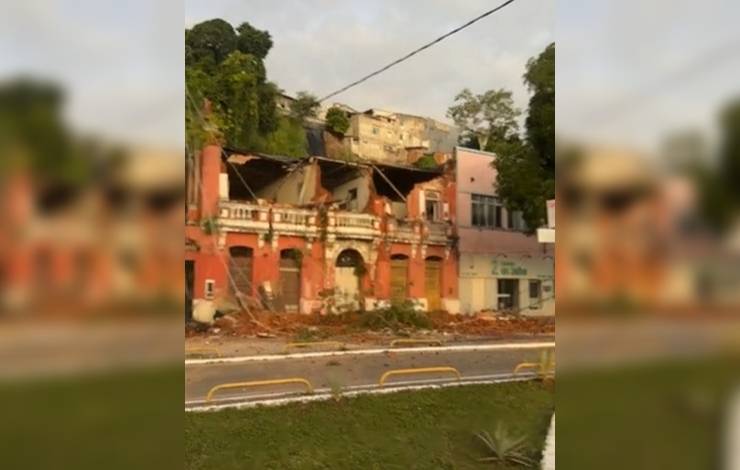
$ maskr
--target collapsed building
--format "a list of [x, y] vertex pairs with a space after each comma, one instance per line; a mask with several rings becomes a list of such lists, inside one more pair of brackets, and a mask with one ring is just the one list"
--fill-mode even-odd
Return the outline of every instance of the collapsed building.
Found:
[[455, 178], [451, 166], [425, 169], [389, 162], [362, 160], [341, 160], [315, 156], [301, 159], [242, 152], [213, 145], [205, 147], [189, 166], [187, 174], [186, 277], [187, 305], [198, 299], [213, 299], [222, 295], [233, 296], [244, 305], [251, 303], [279, 312], [324, 313], [378, 308], [394, 301], [412, 300], [420, 309], [459, 312], [455, 220]]

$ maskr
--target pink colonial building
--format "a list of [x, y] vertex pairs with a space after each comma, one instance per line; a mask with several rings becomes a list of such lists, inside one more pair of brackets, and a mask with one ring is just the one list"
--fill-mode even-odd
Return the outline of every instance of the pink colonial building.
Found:
[[496, 156], [492, 153], [458, 147], [455, 148], [457, 200], [457, 229], [459, 237], [459, 287], [460, 309], [462, 313], [474, 313], [480, 311], [512, 312], [533, 315], [554, 315], [554, 245], [539, 244], [536, 236], [525, 234], [526, 228], [520, 213], [507, 210], [497, 196], [495, 184], [497, 171], [491, 166]]

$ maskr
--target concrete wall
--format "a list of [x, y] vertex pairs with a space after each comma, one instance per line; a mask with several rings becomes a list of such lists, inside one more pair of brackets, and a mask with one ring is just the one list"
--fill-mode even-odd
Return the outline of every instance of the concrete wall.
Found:
[[357, 189], [357, 211], [364, 211], [368, 204], [370, 193], [370, 175], [365, 174], [338, 186], [332, 190], [333, 200], [340, 201], [347, 200], [351, 189]]
[[[348, 132], [351, 153], [366, 159], [391, 162], [403, 164], [408, 163], [411, 156], [421, 148], [426, 152], [451, 152], [459, 134], [458, 129], [430, 118], [404, 114], [374, 110], [374, 114], [357, 113], [351, 116], [351, 128]], [[406, 150], [412, 148], [416, 150]]]
[[[459, 269], [460, 299], [462, 313], [474, 313], [481, 310], [498, 311], [498, 279], [519, 279], [519, 312], [524, 315], [553, 315], [555, 311], [554, 290], [554, 260], [550, 257], [539, 257], [505, 256], [462, 253], [460, 257]], [[529, 298], [529, 280], [539, 280], [541, 284], [540, 302]]]
[[471, 219], [471, 194], [478, 194], [496, 197], [495, 183], [497, 174], [495, 169], [491, 166], [496, 154], [457, 147], [455, 153], [457, 165], [456, 182], [457, 188], [456, 209], [460, 251], [471, 253], [502, 253], [527, 254], [539, 257], [542, 253], [542, 247], [537, 241], [536, 236], [530, 236], [518, 231], [511, 230], [506, 227], [508, 218], [506, 209], [502, 209], [502, 215], [504, 222], [504, 228], [494, 229], [473, 227]]
[[[522, 314], [541, 315], [554, 315], [554, 247], [538, 243], [536, 237], [507, 228], [507, 210], [502, 208], [503, 228], [481, 228], [472, 226], [471, 215], [471, 194], [478, 194], [496, 197], [496, 170], [491, 166], [496, 154], [457, 147], [454, 152], [457, 164], [456, 181], [457, 190], [456, 205], [457, 232], [459, 237], [460, 263], [459, 285], [461, 309], [462, 313], [474, 313], [479, 310], [498, 310], [498, 278], [519, 279], [519, 305]], [[542, 283], [542, 304], [529, 308], [529, 279], [539, 279]]]
[[312, 200], [317, 190], [316, 183], [316, 179], [317, 168], [315, 164], [304, 166], [294, 171], [285, 177], [269, 185], [258, 193], [258, 196], [281, 204], [288, 204], [299, 205], [304, 204]]

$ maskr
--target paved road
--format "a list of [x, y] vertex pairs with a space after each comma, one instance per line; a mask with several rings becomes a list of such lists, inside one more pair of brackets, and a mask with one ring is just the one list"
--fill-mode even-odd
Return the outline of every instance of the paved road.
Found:
[[[186, 403], [202, 401], [211, 387], [221, 383], [296, 377], [306, 378], [317, 388], [330, 388], [337, 385], [344, 387], [377, 384], [379, 377], [385, 372], [392, 369], [444, 366], [456, 367], [464, 377], [470, 377], [510, 373], [518, 363], [526, 361], [538, 361], [543, 347], [533, 348], [499, 349], [477, 350], [471, 349], [457, 350], [453, 347], [445, 348], [424, 348], [428, 350], [390, 350], [372, 354], [356, 354], [350, 351], [334, 356], [277, 359], [264, 361], [251, 360], [242, 362], [191, 364], [186, 364]], [[254, 397], [271, 393], [301, 391], [300, 385], [284, 385], [279, 387], [262, 387], [248, 391], [240, 390], [219, 392], [218, 399], [240, 397]], [[449, 375], [426, 374], [419, 377], [402, 377], [390, 379], [404, 381], [420, 379], [450, 378]]]

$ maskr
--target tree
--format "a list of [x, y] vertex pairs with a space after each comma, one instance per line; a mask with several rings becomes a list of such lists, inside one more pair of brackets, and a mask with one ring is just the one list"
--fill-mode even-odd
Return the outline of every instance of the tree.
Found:
[[447, 114], [461, 130], [460, 140], [461, 144], [466, 144], [479, 149], [485, 149], [488, 145], [489, 140], [494, 139], [508, 140], [518, 135], [519, 127], [516, 119], [522, 113], [514, 106], [511, 92], [503, 89], [492, 90], [476, 95], [466, 88], [455, 97], [455, 104], [447, 110]]
[[544, 224], [546, 219], [546, 201], [554, 197], [555, 185], [554, 114], [555, 82], [554, 42], [535, 58], [529, 58], [523, 78], [532, 95], [529, 101], [528, 115], [525, 121], [525, 138], [523, 142], [516, 138], [494, 140], [487, 150], [493, 151], [498, 155], [492, 164], [497, 171], [497, 192], [507, 209], [521, 211], [529, 231], [533, 233], [536, 229]]
[[326, 126], [330, 131], [344, 135], [350, 126], [350, 120], [345, 111], [338, 107], [334, 106], [327, 111], [326, 118]]
[[232, 26], [227, 22], [221, 19], [212, 19], [198, 24], [189, 30], [186, 30], [185, 42], [186, 50], [186, 66], [192, 66], [197, 65], [205, 69], [209, 69], [220, 63], [232, 52], [236, 50], [237, 42], [237, 36]]
[[720, 123], [721, 139], [719, 152], [720, 170], [720, 174], [724, 179], [724, 184], [729, 190], [733, 205], [736, 207], [740, 206], [740, 190], [738, 190], [737, 184], [740, 179], [740, 99], [735, 99], [722, 109], [719, 119]]
[[740, 191], [736, 185], [740, 178], [740, 99], [737, 99], [724, 106], [719, 115], [720, 140], [716, 165], [712, 166], [707, 160], [694, 165], [691, 173], [698, 192], [698, 204], [702, 219], [711, 228], [720, 233], [727, 231], [737, 222], [737, 214], [740, 207]]
[[213, 19], [198, 24], [186, 31], [186, 81], [188, 96], [186, 112], [186, 136], [189, 147], [197, 149], [205, 143], [218, 143], [248, 151], [268, 151], [293, 156], [305, 155], [306, 138], [292, 126], [282, 123], [277, 114], [276, 100], [279, 88], [267, 80], [264, 59], [273, 45], [269, 32], [257, 30], [248, 23], [242, 23], [236, 30], [225, 20]]
[[77, 186], [89, 182], [95, 170], [95, 162], [89, 157], [87, 148], [71, 132], [64, 121], [63, 110], [65, 95], [62, 89], [55, 83], [26, 78], [17, 78], [0, 83], [0, 163], [0, 181], [7, 174], [20, 168], [27, 168], [39, 182], [61, 185]]
[[273, 43], [269, 32], [256, 29], [247, 22], [243, 22], [237, 29], [238, 35], [237, 46], [239, 51], [255, 56], [262, 60], [265, 58], [272, 47]]
[[547, 175], [554, 177], [555, 167], [555, 46], [552, 42], [537, 58], [530, 58], [527, 63], [524, 81], [532, 95], [530, 98], [528, 114], [525, 122], [526, 138], [529, 144], [536, 152], [541, 164], [546, 171]]
[[291, 116], [299, 122], [303, 122], [307, 117], [316, 117], [319, 106], [318, 99], [313, 95], [304, 91], [300, 91], [293, 102], [291, 102], [290, 107]]
[[448, 114], [462, 130], [460, 141], [461, 145], [496, 153], [492, 166], [497, 170], [496, 192], [508, 210], [521, 211], [529, 232], [533, 232], [546, 221], [546, 200], [554, 198], [555, 178], [554, 122], [555, 76], [554, 63], [555, 51], [554, 42], [535, 58], [528, 60], [523, 79], [531, 94], [523, 139], [520, 134], [517, 119], [521, 112], [514, 107], [511, 92], [502, 89], [492, 90], [476, 96], [467, 88], [455, 97], [456, 105], [449, 108]]
[[259, 146], [260, 150], [268, 154], [298, 157], [303, 157], [307, 155], [307, 142], [306, 133], [301, 123], [295, 120], [283, 117], [279, 117], [277, 129], [260, 139]]

